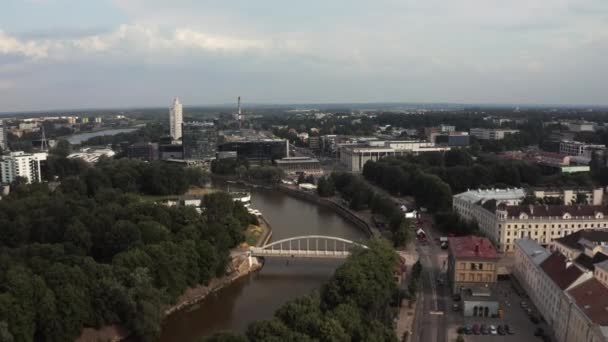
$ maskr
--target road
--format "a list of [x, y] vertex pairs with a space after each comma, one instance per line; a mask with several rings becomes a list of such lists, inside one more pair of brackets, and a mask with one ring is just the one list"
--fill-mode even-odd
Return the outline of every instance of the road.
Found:
[[[433, 230], [429, 215], [424, 215], [422, 227], [428, 235], [428, 243], [424, 244], [418, 244], [417, 248], [422, 266], [422, 283], [417, 310], [413, 333], [413, 342], [445, 342], [447, 338], [447, 316], [450, 302], [449, 297], [449, 292], [446, 280], [446, 269], [445, 264], [446, 256], [446, 252], [440, 248], [434, 240], [436, 236]], [[444, 280], [445, 285], [440, 285], [437, 280], [440, 275]]]

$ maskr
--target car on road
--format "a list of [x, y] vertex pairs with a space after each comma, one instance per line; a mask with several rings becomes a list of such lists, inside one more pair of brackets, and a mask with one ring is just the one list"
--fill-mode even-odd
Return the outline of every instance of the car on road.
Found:
[[458, 303], [454, 303], [452, 307], [453, 311], [456, 312], [460, 311], [460, 305]]
[[514, 330], [507, 324], [505, 324], [504, 327], [507, 334], [511, 335], [515, 334]]
[[489, 333], [489, 328], [484, 324], [482, 324], [480, 330], [482, 335], [488, 335]]
[[526, 301], [521, 301], [520, 306], [525, 309], [528, 308], [528, 305]]
[[491, 335], [497, 335], [498, 331], [497, 333], [497, 329], [496, 326], [492, 325], [490, 325], [489, 330]]

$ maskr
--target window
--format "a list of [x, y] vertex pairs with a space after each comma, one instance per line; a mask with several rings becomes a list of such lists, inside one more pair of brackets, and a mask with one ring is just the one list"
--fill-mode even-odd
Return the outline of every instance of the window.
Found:
[[477, 270], [477, 264], [473, 263], [471, 263], [470, 266], [471, 270]]

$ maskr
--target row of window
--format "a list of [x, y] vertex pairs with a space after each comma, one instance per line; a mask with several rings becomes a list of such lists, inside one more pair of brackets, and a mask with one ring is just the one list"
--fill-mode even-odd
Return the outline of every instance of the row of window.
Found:
[[469, 273], [458, 273], [457, 277], [457, 281], [462, 282], [468, 281], [469, 282], [493, 282], [493, 278], [492, 274]]
[[[578, 223], [578, 228], [595, 228], [595, 223], [586, 224], [582, 224]], [[604, 227], [604, 228], [608, 227], [608, 224], [604, 222], [605, 223], [599, 223], [597, 224], [597, 228]], [[514, 228], [526, 229], [525, 224], [523, 224], [519, 228], [517, 224], [514, 224], [513, 227]], [[527, 228], [539, 228], [538, 224], [533, 225], [529, 223]], [[542, 228], [548, 228], [548, 224], [543, 224]], [[557, 224], [557, 228], [562, 228], [562, 224]], [[570, 224], [571, 228], [575, 228], [576, 224]], [[551, 224], [551, 228], [555, 228], [556, 226], [555, 224]], [[568, 228], [568, 224], [563, 224], [564, 228]], [[502, 228], [502, 224], [499, 224], [498, 227], [499, 229]], [[511, 224], [507, 224], [507, 228], [511, 228]]]

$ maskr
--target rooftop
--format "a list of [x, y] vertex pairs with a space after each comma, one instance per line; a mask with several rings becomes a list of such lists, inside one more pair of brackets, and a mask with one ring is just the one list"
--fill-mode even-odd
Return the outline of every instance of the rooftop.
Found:
[[553, 281], [560, 289], [565, 290], [577, 280], [583, 273], [579, 268], [568, 262], [565, 256], [558, 252], [553, 252], [546, 260], [541, 263], [541, 268]]
[[481, 189], [471, 190], [455, 195], [454, 197], [471, 203], [493, 199], [500, 201], [515, 200], [520, 200], [524, 198], [526, 194], [523, 188], [508, 188], [506, 189]]
[[487, 238], [475, 236], [467, 236], [463, 237], [449, 237], [449, 252], [456, 258], [460, 258], [464, 259], [468, 258], [483, 259], [498, 259], [498, 254], [495, 248]]
[[579, 307], [589, 318], [592, 322], [601, 326], [608, 326], [608, 289], [596, 279], [592, 278], [575, 287], [567, 292], [572, 296]]
[[509, 206], [500, 204], [497, 208], [497, 210], [502, 210], [506, 211], [508, 217], [519, 217], [523, 214], [530, 218], [539, 217], [562, 217], [568, 214], [573, 217], [593, 217], [602, 214], [600, 218], [608, 214], [608, 210], [605, 206], [585, 205], [521, 205]]
[[[595, 267], [608, 259], [608, 255], [603, 253], [599, 252], [592, 257], [584, 253], [582, 253], [578, 256], [574, 260], [576, 264], [582, 267], [591, 271], [595, 270]], [[608, 264], [605, 265], [608, 267]]]
[[608, 231], [604, 230], [592, 230], [586, 229], [584, 230], [580, 230], [576, 232], [560, 238], [553, 240], [567, 247], [574, 249], [582, 250], [583, 246], [579, 242], [583, 239], [594, 242], [598, 244], [604, 243], [608, 243]]
[[534, 240], [528, 239], [516, 239], [515, 244], [519, 246], [523, 252], [531, 258], [535, 265], [539, 265], [548, 258], [552, 254], [548, 250], [544, 248]]
[[595, 264], [595, 267], [597, 267], [607, 272], [608, 272], [608, 257], [607, 260], [605, 260], [601, 262]]

